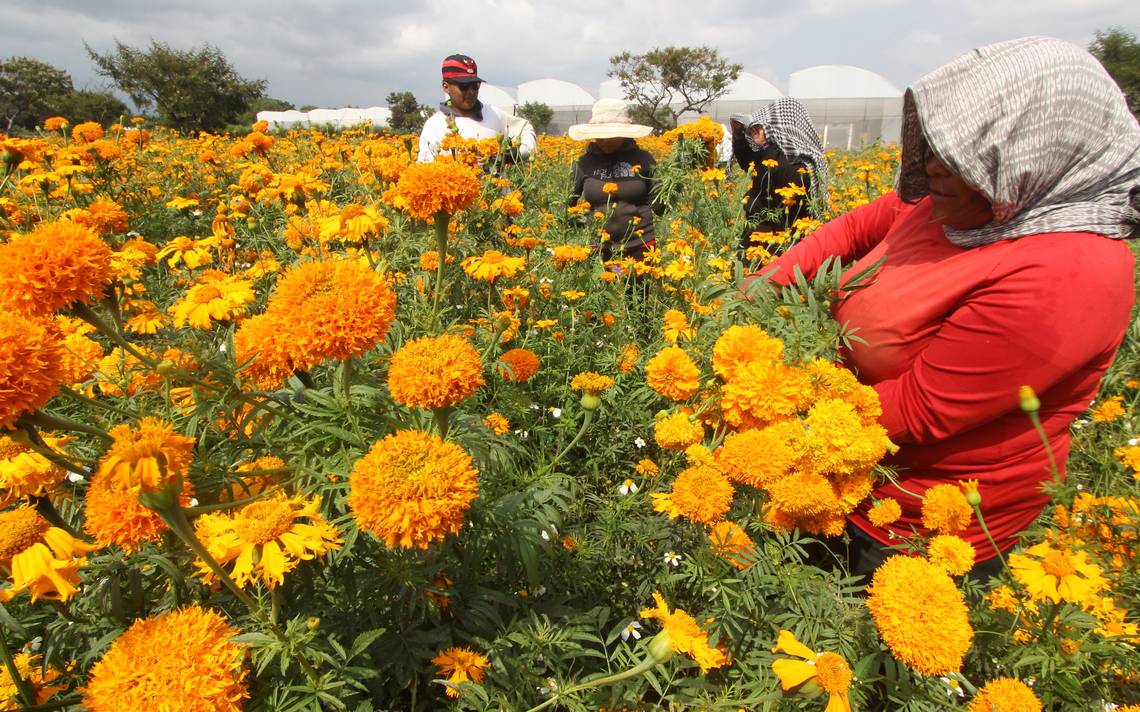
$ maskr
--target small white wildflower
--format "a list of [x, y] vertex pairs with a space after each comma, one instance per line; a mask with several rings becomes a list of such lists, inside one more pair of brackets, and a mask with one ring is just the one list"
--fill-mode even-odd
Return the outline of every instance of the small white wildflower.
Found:
[[947, 677], [939, 677], [940, 681], [946, 686], [946, 692], [948, 696], [952, 698], [956, 695], [959, 697], [965, 697], [965, 692], [957, 680]]
[[75, 483], [85, 481], [86, 478], [82, 475], [74, 472], [70, 472], [67, 476], [68, 481]]
[[636, 493], [639, 489], [638, 485], [631, 479], [627, 478], [618, 489], [622, 495], [627, 495], [632, 493]]
[[1024, 680], [1024, 681], [1027, 686], [1032, 687], [1033, 687], [1036, 681], [1036, 677], [1029, 677]]
[[545, 530], [544, 529], [541, 533], [541, 537], [546, 541], [550, 541], [551, 538], [549, 532]]
[[196, 217], [201, 216], [204, 212], [200, 210], [192, 210], [191, 214]]
[[1136, 446], [1139, 442], [1140, 444], [1140, 438], [1132, 438], [1128, 440], [1127, 444], [1130, 446]]
[[43, 640], [42, 636], [36, 636], [27, 643], [25, 647], [29, 653], [36, 653], [40, 650]]
[[640, 640], [642, 636], [640, 631], [641, 627], [640, 622], [633, 620], [624, 628], [621, 634], [623, 641], [627, 641], [631, 636], [636, 640]]
[[518, 436], [521, 439], [526, 439], [530, 436], [528, 431], [519, 429], [514, 431], [514, 434]]
[[556, 407], [552, 407], [549, 411], [552, 416], [557, 419], [561, 417], [562, 411], [561, 409]]
[[227, 344], [223, 343], [219, 345], [219, 352], [224, 353], [228, 352], [227, 351]]
[[533, 591], [533, 595], [537, 597], [537, 596], [541, 596], [545, 594], [547, 590], [544, 585], [540, 585], [538, 588]]
[[664, 555], [664, 561], [666, 564], [670, 564], [675, 567], [679, 566], [681, 559], [680, 555], [673, 551], [667, 551]]
[[634, 443], [636, 447], [640, 449], [646, 447], [646, 441], [640, 437], [635, 438]]
[[189, 501], [189, 506], [192, 507], [196, 507], [199, 505], [199, 501], [195, 498], [191, 498]]

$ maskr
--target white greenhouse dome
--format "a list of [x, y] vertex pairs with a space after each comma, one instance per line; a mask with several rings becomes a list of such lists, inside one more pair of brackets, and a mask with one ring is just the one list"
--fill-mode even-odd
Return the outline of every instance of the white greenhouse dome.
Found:
[[518, 104], [535, 103], [544, 104], [553, 110], [553, 116], [545, 132], [561, 134], [571, 125], [588, 121], [596, 98], [586, 90], [577, 84], [557, 79], [546, 78], [526, 82], [518, 86]]
[[855, 148], [879, 140], [886, 142], [898, 142], [901, 132], [902, 92], [881, 75], [865, 69], [843, 65], [820, 65], [795, 72], [789, 76], [788, 96], [799, 99], [809, 111], [825, 146], [846, 149]]
[[488, 104], [508, 114], [514, 114], [516, 103], [516, 99], [508, 89], [487, 83], [483, 83], [479, 90], [479, 98], [481, 102]]

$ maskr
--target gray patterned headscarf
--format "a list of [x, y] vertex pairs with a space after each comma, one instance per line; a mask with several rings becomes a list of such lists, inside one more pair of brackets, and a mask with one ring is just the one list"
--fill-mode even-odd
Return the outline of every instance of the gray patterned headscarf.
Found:
[[[810, 116], [802, 103], [790, 97], [783, 97], [753, 113], [747, 125], [748, 129], [758, 124], [763, 127], [767, 141], [775, 143], [793, 163], [807, 164], [813, 172], [811, 187], [813, 199], [826, 200], [827, 195], [828, 167], [823, 152], [823, 147]], [[745, 135], [751, 148], [756, 152], [760, 149], [746, 130]]]
[[944, 227], [948, 240], [961, 247], [971, 247], [1032, 234], [1054, 232], [1092, 232], [1119, 239], [1135, 235], [1140, 226], [1140, 126], [1128, 110], [1120, 89], [1090, 53], [1064, 41], [1043, 37], [1030, 37], [980, 47], [918, 80], [906, 93], [903, 107], [902, 156], [897, 184], [899, 196], [911, 204], [930, 193], [924, 167], [927, 151], [933, 152], [949, 170], [981, 192], [993, 204], [994, 221], [972, 231]]

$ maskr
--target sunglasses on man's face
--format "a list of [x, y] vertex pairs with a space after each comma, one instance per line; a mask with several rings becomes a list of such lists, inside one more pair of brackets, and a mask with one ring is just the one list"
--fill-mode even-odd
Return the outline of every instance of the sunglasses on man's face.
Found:
[[449, 82], [448, 85], [464, 92], [471, 91], [477, 92], [480, 86], [480, 82], [462, 83]]

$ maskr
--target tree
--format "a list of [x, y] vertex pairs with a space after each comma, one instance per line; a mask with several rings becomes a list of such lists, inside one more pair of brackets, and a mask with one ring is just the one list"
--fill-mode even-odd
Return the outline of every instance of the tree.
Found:
[[389, 127], [395, 134], [419, 134], [425, 122], [433, 110], [425, 105], [421, 105], [411, 91], [390, 92], [385, 99], [391, 112], [391, 117], [389, 121]]
[[100, 75], [109, 78], [141, 109], [155, 106], [161, 123], [180, 131], [206, 130], [217, 131], [237, 121], [254, 100], [262, 97], [267, 83], [263, 80], [246, 80], [239, 75], [219, 49], [208, 44], [194, 50], [179, 50], [154, 40], [148, 50], [141, 50], [116, 41], [114, 51], [102, 55], [85, 46]]
[[545, 133], [554, 115], [553, 109], [547, 104], [540, 102], [528, 102], [517, 108], [517, 114], [530, 122], [538, 133]]
[[127, 105], [117, 97], [107, 92], [87, 90], [76, 90], [61, 98], [60, 102], [52, 113], [67, 118], [73, 124], [92, 121], [107, 125], [118, 121], [129, 114]]
[[1140, 44], [1136, 36], [1118, 27], [1112, 27], [1105, 31], [1097, 31], [1094, 40], [1089, 46], [1089, 51], [1098, 59], [1124, 92], [1129, 108], [1134, 115], [1140, 117]]
[[68, 73], [43, 62], [28, 57], [16, 56], [0, 62], [0, 127], [9, 133], [14, 126], [30, 130], [56, 112], [63, 98], [73, 91], [72, 79]]
[[679, 116], [686, 111], [700, 112], [709, 104], [727, 92], [729, 86], [739, 75], [743, 65], [730, 63], [709, 47], [670, 47], [656, 48], [644, 54], [634, 55], [628, 51], [610, 58], [612, 67], [607, 75], [619, 79], [627, 98], [642, 118], [659, 130], [675, 127]]

